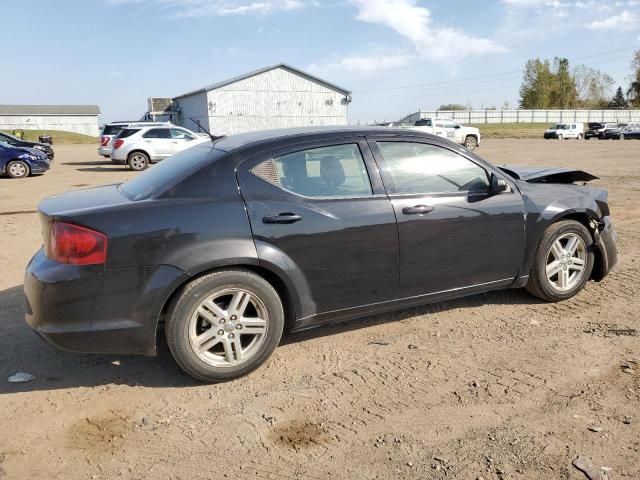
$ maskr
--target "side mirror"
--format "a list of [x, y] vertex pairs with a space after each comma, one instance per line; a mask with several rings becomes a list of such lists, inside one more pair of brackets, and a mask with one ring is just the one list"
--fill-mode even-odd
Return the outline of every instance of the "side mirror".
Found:
[[454, 129], [458, 129], [462, 127], [458, 124], [457, 123], [454, 127]]
[[504, 192], [511, 191], [510, 187], [507, 182], [503, 179], [498, 177], [494, 174], [492, 174], [491, 179], [491, 194], [498, 194]]

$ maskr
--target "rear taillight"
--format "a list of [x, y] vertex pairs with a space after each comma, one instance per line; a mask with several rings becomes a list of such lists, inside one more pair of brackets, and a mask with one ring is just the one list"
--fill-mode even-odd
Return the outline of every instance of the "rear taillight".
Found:
[[103, 146], [107, 146], [110, 140], [111, 139], [107, 136], [102, 136], [101, 139], [101, 145]]
[[107, 238], [104, 234], [87, 228], [71, 224], [54, 221], [51, 227], [49, 237], [45, 242], [45, 251], [48, 258], [59, 263], [81, 265], [91, 265], [102, 264], [106, 263]]
[[114, 148], [116, 149], [120, 147], [124, 142], [124, 140], [122, 139], [116, 139], [114, 143]]

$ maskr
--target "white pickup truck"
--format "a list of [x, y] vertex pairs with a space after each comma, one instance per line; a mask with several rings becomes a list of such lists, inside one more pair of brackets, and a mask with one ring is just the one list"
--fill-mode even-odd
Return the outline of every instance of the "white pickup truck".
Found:
[[432, 134], [446, 138], [456, 143], [463, 145], [470, 150], [477, 148], [480, 144], [481, 137], [479, 129], [474, 127], [463, 126], [451, 119], [441, 118], [424, 118], [413, 122], [394, 122], [389, 124], [390, 127], [402, 128], [406, 128]]

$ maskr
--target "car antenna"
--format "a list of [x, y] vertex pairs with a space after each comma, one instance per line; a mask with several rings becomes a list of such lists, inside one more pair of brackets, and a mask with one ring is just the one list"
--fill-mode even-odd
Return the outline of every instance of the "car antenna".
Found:
[[194, 122], [199, 128], [201, 130], [211, 138], [212, 142], [214, 142], [221, 139], [225, 137], [225, 135], [219, 136], [212, 135], [209, 131], [202, 126], [199, 121], [194, 118], [195, 117], [190, 117], [190, 120]]

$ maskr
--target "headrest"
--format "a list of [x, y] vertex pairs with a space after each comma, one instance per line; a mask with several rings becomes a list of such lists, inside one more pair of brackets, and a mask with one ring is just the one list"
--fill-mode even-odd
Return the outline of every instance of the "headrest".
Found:
[[346, 178], [345, 175], [344, 170], [338, 158], [331, 156], [326, 156], [321, 159], [320, 164], [320, 174], [325, 184], [334, 187], [336, 187], [343, 184]]

